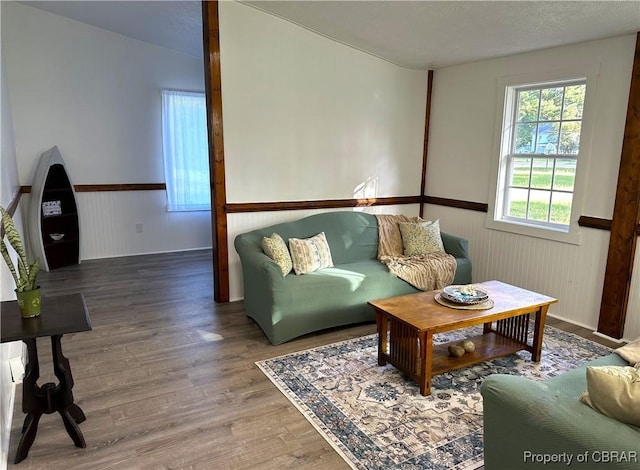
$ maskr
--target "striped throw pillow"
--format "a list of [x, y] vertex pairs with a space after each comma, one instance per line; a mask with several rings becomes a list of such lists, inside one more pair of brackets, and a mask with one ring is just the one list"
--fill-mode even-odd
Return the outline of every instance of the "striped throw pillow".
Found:
[[298, 275], [309, 273], [322, 268], [332, 267], [333, 263], [328, 243], [324, 231], [312, 237], [307, 239], [289, 238], [289, 249], [291, 253], [294, 273]]

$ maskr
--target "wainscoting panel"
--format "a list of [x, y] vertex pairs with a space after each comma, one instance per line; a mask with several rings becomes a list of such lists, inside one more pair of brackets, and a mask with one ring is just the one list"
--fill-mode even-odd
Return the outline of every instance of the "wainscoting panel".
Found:
[[402, 214], [410, 216], [418, 216], [419, 205], [415, 204], [409, 205], [377, 206], [355, 208], [306, 210], [261, 212], [251, 213], [240, 213], [228, 214], [227, 222], [229, 249], [229, 266], [230, 298], [231, 302], [243, 298], [243, 290], [241, 266], [240, 261], [233, 244], [235, 238], [238, 234], [284, 222], [288, 222], [318, 213], [336, 210], [350, 211], [354, 210], [374, 214]]
[[[496, 279], [556, 297], [560, 301], [549, 310], [552, 315], [575, 324], [595, 330], [598, 322], [609, 237], [609, 231], [582, 228], [582, 245], [574, 245], [509, 233], [485, 228], [486, 214], [433, 205], [426, 205], [424, 217], [432, 220], [440, 219], [441, 230], [464, 237], [469, 240], [473, 266], [473, 282]], [[640, 268], [637, 253], [635, 272], [624, 337], [628, 340], [640, 336]]]
[[628, 306], [627, 315], [624, 333], [625, 333], [624, 337], [629, 340], [632, 340], [640, 337], [640, 249], [636, 248], [635, 260]]
[[[80, 230], [80, 256], [81, 260], [208, 248], [211, 248], [211, 222], [209, 211], [189, 212], [166, 212], [166, 197], [164, 191], [109, 191], [107, 192], [76, 192]], [[29, 195], [23, 195], [22, 207], [28, 207]]]

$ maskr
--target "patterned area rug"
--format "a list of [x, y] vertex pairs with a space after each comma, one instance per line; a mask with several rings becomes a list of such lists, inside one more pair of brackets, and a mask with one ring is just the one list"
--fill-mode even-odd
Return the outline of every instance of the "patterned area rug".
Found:
[[[484, 378], [495, 373], [521, 375], [536, 380], [543, 380], [572, 369], [587, 361], [611, 353], [609, 348], [548, 326], [545, 330], [542, 358], [539, 363], [532, 363], [528, 352], [522, 352], [437, 376], [432, 379], [432, 395], [422, 397], [416, 384], [390, 365], [382, 367], [377, 365], [377, 334], [316, 348], [255, 363], [338, 452], [353, 469], [473, 469], [483, 465], [482, 424], [482, 398], [478, 389]], [[434, 336], [434, 343], [463, 339], [481, 333], [481, 326]]]

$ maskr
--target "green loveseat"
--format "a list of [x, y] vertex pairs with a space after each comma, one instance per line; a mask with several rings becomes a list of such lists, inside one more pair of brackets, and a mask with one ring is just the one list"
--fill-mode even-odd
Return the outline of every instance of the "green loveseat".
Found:
[[[375, 320], [373, 309], [367, 305], [367, 301], [418, 292], [414, 287], [389, 273], [387, 267], [377, 260], [378, 238], [378, 226], [376, 216], [367, 213], [347, 211], [336, 211], [317, 214], [296, 221], [280, 224], [241, 234], [235, 238], [234, 244], [241, 261], [244, 287], [244, 301], [246, 314], [257, 322], [273, 345], [278, 344], [308, 333], [332, 327]], [[291, 273], [284, 277], [279, 267], [262, 250], [262, 238], [277, 233], [286, 241], [290, 238], [308, 238], [324, 231], [332, 254], [334, 266], [303, 275]], [[456, 258], [457, 268], [453, 284], [471, 283], [471, 261], [468, 251], [468, 243], [465, 239], [441, 233], [445, 251]]]
[[585, 470], [640, 470], [640, 428], [625, 424], [598, 412], [577, 399], [586, 388], [586, 366], [609, 365], [624, 366], [629, 364], [615, 353], [590, 362], [576, 369], [542, 382], [537, 382], [518, 376], [497, 374], [488, 377], [482, 384], [484, 433], [484, 470], [551, 470], [566, 469]]

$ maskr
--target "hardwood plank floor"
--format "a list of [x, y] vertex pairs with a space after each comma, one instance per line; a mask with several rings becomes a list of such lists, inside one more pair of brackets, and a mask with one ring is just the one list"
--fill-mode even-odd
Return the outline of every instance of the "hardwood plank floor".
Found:
[[[74, 447], [57, 414], [43, 415], [37, 436], [26, 460], [17, 465], [13, 465], [24, 416], [21, 410], [21, 385], [17, 388], [9, 454], [9, 468], [24, 469], [301, 469], [349, 469], [348, 465], [256, 367], [255, 361], [376, 332], [374, 324], [357, 325], [306, 336], [279, 346], [272, 346], [255, 323], [245, 316], [242, 302], [215, 304], [212, 299], [212, 267], [210, 250], [87, 261], [80, 265], [42, 273], [40, 280], [44, 295], [84, 292], [94, 331], [65, 335], [62, 341], [64, 355], [69, 358], [75, 383], [73, 391], [76, 402], [84, 411], [88, 419], [80, 425], [87, 444], [86, 450]], [[38, 341], [41, 376], [39, 384], [54, 380], [48, 339], [41, 337]], [[605, 340], [584, 329], [549, 318], [548, 323], [604, 344]]]

